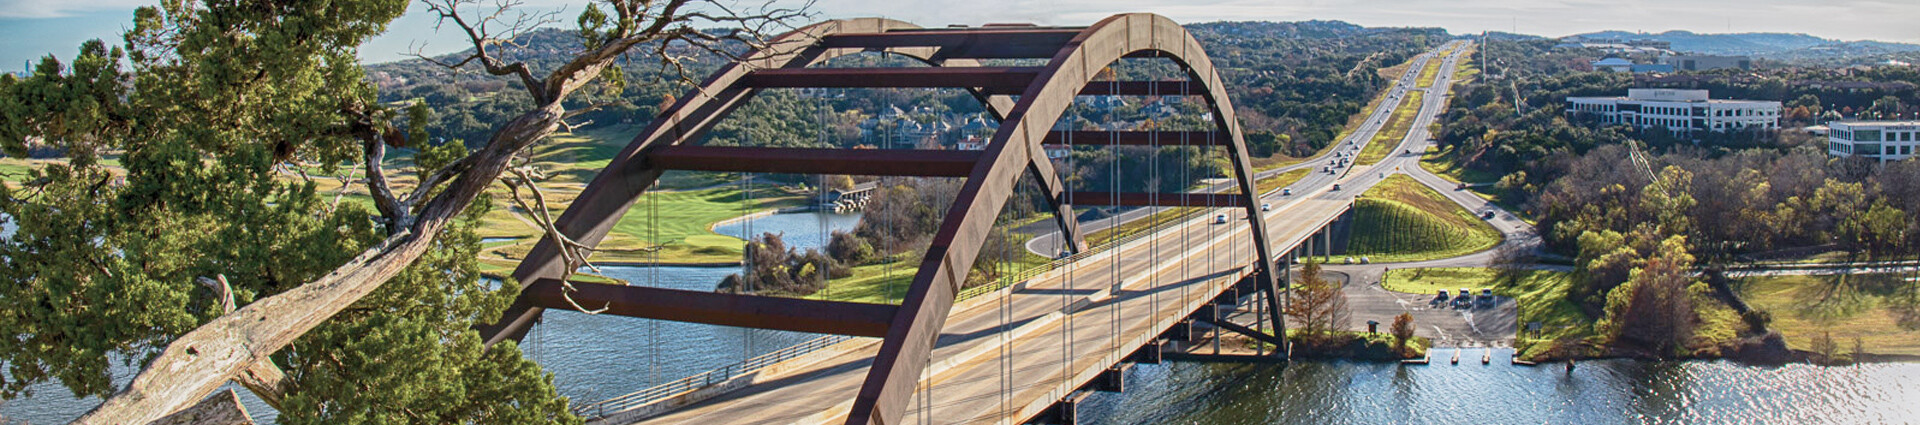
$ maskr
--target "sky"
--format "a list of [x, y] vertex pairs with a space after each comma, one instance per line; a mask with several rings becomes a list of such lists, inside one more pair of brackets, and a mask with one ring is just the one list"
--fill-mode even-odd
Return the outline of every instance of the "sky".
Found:
[[[1341, 20], [1365, 26], [1440, 27], [1456, 34], [1493, 30], [1552, 36], [1607, 30], [1659, 32], [1678, 29], [1704, 33], [1747, 32], [1805, 33], [1825, 38], [1920, 43], [1920, 1], [1912, 0], [1207, 0], [1185, 1], [1111, 0], [818, 0], [813, 9], [817, 20], [848, 17], [883, 16], [930, 26], [1018, 22], [1048, 25], [1084, 25], [1118, 12], [1154, 12], [1185, 23], [1230, 20], [1296, 21], [1301, 20]], [[0, 71], [27, 70], [27, 63], [51, 53], [67, 61], [85, 39], [101, 38], [117, 44], [121, 32], [128, 27], [133, 9], [158, 0], [0, 0], [0, 39], [8, 40], [0, 49]], [[453, 31], [435, 31], [434, 20], [414, 5], [408, 14], [391, 24], [389, 32], [365, 44], [361, 56], [370, 63], [397, 60], [418, 48], [430, 53], [452, 52], [463, 48]], [[562, 21], [570, 23], [586, 0], [522, 0], [533, 10], [561, 10]]]

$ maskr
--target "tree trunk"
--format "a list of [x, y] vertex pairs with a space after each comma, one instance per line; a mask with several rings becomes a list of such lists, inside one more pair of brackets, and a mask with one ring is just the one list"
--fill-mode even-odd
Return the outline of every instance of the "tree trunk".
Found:
[[554, 132], [564, 113], [557, 101], [522, 115], [502, 127], [481, 151], [474, 153], [474, 166], [460, 175], [426, 205], [405, 233], [396, 234], [317, 280], [255, 302], [209, 322], [175, 340], [124, 389], [72, 423], [76, 424], [144, 424], [186, 407], [246, 371], [253, 363], [269, 361], [267, 357], [374, 290], [412, 263], [427, 250], [437, 233], [501, 175], [516, 152]]

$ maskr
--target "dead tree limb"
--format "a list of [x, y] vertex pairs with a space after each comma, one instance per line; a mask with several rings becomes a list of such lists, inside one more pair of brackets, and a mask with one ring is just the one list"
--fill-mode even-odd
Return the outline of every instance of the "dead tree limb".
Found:
[[[516, 155], [531, 144], [546, 138], [559, 128], [567, 112], [561, 101], [599, 76], [633, 45], [649, 42], [702, 42], [689, 36], [697, 25], [727, 24], [751, 29], [769, 27], [763, 21], [804, 17], [804, 11], [764, 8], [750, 16], [681, 12], [692, 0], [606, 0], [622, 16], [621, 24], [600, 34], [609, 42], [581, 54], [543, 78], [536, 78], [527, 64], [502, 62], [490, 49], [511, 42], [487, 33], [485, 18], [478, 27], [459, 13], [456, 6], [478, 2], [458, 0], [429, 0], [424, 2], [445, 22], [451, 21], [465, 31], [475, 48], [470, 57], [445, 65], [458, 66], [478, 62], [491, 74], [516, 76], [535, 100], [535, 107], [501, 126], [480, 149], [450, 166], [445, 189], [434, 191], [426, 180], [409, 198], [427, 197], [414, 218], [373, 248], [369, 249], [317, 280], [262, 299], [210, 321], [173, 341], [120, 391], [77, 420], [76, 424], [144, 424], [189, 406], [371, 292], [412, 263], [428, 249], [441, 230], [505, 172]], [[493, 16], [500, 16], [515, 3], [503, 2]]]

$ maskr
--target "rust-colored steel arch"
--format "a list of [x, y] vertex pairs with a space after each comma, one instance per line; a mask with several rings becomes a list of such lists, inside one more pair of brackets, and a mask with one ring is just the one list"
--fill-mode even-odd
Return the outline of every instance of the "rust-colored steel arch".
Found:
[[[1069, 206], [1066, 191], [1041, 145], [1076, 132], [1052, 131], [1060, 117], [1079, 95], [1118, 94], [1201, 95], [1210, 106], [1216, 128], [1210, 132], [1165, 132], [1164, 141], [1204, 133], [1229, 151], [1239, 192], [1230, 204], [1245, 207], [1257, 254], [1255, 276], [1264, 290], [1277, 290], [1264, 218], [1259, 213], [1249, 156], [1225, 88], [1199, 43], [1178, 24], [1156, 14], [1117, 14], [1086, 28], [995, 26], [963, 29], [921, 29], [903, 22], [874, 18], [829, 21], [799, 29], [774, 40], [771, 47], [724, 68], [663, 112], [592, 181], [556, 223], [573, 240], [591, 246], [598, 243], [646, 189], [667, 169], [966, 177], [900, 306], [755, 297], [749, 295], [591, 284], [571, 296], [587, 305], [618, 304], [608, 312], [649, 318], [885, 338], [848, 415], [847, 424], [895, 424], [902, 416], [932, 347], [997, 216], [1023, 174], [1034, 176], [1050, 200], [1059, 224], [1074, 250], [1085, 249]], [[983, 151], [855, 151], [834, 149], [718, 148], [689, 146], [712, 126], [764, 87], [952, 87], [970, 89], [1002, 123]], [[519, 281], [530, 283], [499, 323], [481, 329], [489, 343], [519, 338], [546, 308], [567, 306], [555, 281], [565, 264], [558, 258], [555, 241], [542, 239], [513, 273]], [[1185, 80], [1094, 82], [1097, 71], [1128, 57], [1164, 57], [1183, 67]], [[847, 53], [878, 51], [915, 57], [933, 66], [928, 68], [808, 68]], [[1171, 202], [1146, 194], [1113, 194], [1123, 204], [1195, 203], [1223, 195], [1175, 196]], [[1109, 133], [1091, 144], [1141, 144], [1162, 136], [1144, 132]], [[1046, 59], [1044, 67], [981, 66], [977, 59]]]
[[1258, 254], [1255, 277], [1269, 290], [1275, 288], [1265, 222], [1258, 209], [1257, 194], [1245, 144], [1223, 84], [1201, 46], [1181, 25], [1154, 13], [1114, 15], [1084, 29], [1060, 49], [1030, 83], [999, 128], [951, 206], [895, 316], [890, 329], [850, 413], [847, 424], [894, 424], [902, 417], [923, 369], [927, 366], [933, 344], [999, 211], [1009, 199], [1024, 164], [1048, 162], [1040, 145], [1059, 118], [1102, 69], [1128, 56], [1162, 56], [1179, 63], [1211, 107], [1217, 127], [1230, 141], [1231, 158]]
[[[815, 23], [770, 40], [767, 48], [749, 55], [746, 60], [727, 65], [662, 112], [594, 178], [555, 223], [558, 230], [580, 244], [596, 246], [644, 192], [669, 168], [651, 162], [649, 155], [684, 145], [698, 138], [763, 88], [742, 83], [757, 71], [806, 68], [845, 55], [876, 51], [913, 58], [937, 67], [978, 67], [977, 58], [1016, 57], [1011, 50], [1032, 44], [1006, 40], [1014, 31], [974, 34], [922, 30], [913, 24], [884, 18], [858, 18]], [[498, 322], [479, 329], [489, 345], [510, 339], [519, 341], [547, 308], [572, 308], [558, 297], [559, 286], [538, 284], [541, 280], [560, 278], [563, 267], [555, 241], [543, 237], [515, 269], [513, 277], [527, 286]], [[684, 315], [653, 318], [684, 320], [702, 315], [755, 314], [742, 320], [774, 324], [791, 324], [826, 319], [812, 315], [834, 315], [843, 310], [872, 310], [846, 303], [758, 303], [762, 307], [688, 311]], [[1086, 247], [1066, 200], [1065, 189], [1049, 163], [1038, 163], [1028, 168], [1048, 197], [1069, 249], [1078, 252]], [[701, 299], [709, 305], [742, 307], [741, 302], [703, 294], [660, 290], [675, 297], [635, 294], [590, 299], [595, 303], [627, 301], [633, 303], [651, 300], [668, 307], [666, 300]], [[974, 88], [973, 92], [995, 119], [1003, 119], [1014, 104], [1009, 97]], [[809, 332], [861, 334], [806, 327], [772, 328]], [[925, 39], [931, 34], [945, 37], [920, 43], [902, 42], [894, 38]], [[907, 37], [874, 37], [907, 30]], [[641, 292], [632, 288], [618, 292]], [[588, 302], [575, 295], [575, 301]]]

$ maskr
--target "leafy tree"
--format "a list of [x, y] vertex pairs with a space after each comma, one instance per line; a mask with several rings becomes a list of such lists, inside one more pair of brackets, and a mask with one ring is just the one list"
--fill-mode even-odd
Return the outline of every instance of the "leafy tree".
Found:
[[1407, 341], [1413, 338], [1416, 330], [1414, 323], [1414, 319], [1410, 313], [1401, 313], [1395, 317], [1391, 325], [1390, 330], [1395, 339], [1395, 346], [1398, 351], [1405, 353]]
[[[143, 423], [191, 403], [231, 379], [283, 407], [283, 420], [292, 423], [576, 423], [544, 374], [510, 343], [487, 349], [471, 328], [495, 320], [517, 291], [515, 283], [480, 283], [472, 227], [487, 203], [482, 193], [499, 179], [517, 153], [592, 107], [568, 104], [571, 93], [611, 91], [593, 84], [601, 76], [618, 76], [616, 59], [641, 42], [704, 46], [716, 39], [751, 40], [750, 31], [713, 36], [694, 29], [694, 24], [724, 22], [745, 27], [794, 16], [789, 10], [758, 15], [690, 13], [686, 0], [662, 2], [604, 1], [612, 13], [581, 25], [589, 48], [539, 78], [528, 64], [503, 61], [497, 49], [513, 45], [480, 30], [503, 15], [463, 20], [456, 0], [428, 3], [429, 8], [474, 37], [466, 61], [494, 75], [515, 77], [531, 101], [474, 150], [429, 143], [424, 132], [403, 133], [392, 124], [399, 114], [380, 103], [358, 60], [357, 47], [406, 10], [406, 0], [297, 0], [266, 3], [168, 1], [138, 10], [123, 49], [88, 41], [70, 69], [49, 57], [27, 79], [0, 78], [0, 146], [10, 155], [22, 152], [31, 137], [66, 151], [67, 161], [33, 171], [23, 189], [0, 188], [0, 210], [20, 229], [0, 245], [0, 330], [11, 343], [0, 347], [0, 360], [8, 369], [0, 397], [18, 398], [30, 384], [56, 380], [77, 394], [108, 399], [79, 423]], [[325, 201], [308, 173], [341, 174], [347, 166], [360, 167], [377, 213], [357, 204]], [[388, 145], [423, 147], [411, 170], [422, 177], [409, 196], [395, 196], [384, 176], [383, 155]], [[111, 388], [106, 365], [115, 356], [152, 364], [118, 392]], [[108, 171], [100, 157], [117, 153], [125, 174]]]
[[1696, 321], [1691, 294], [1693, 258], [1689, 253], [1685, 236], [1672, 236], [1663, 241], [1641, 267], [1636, 268], [1628, 282], [1610, 291], [1607, 298], [1607, 314], [1600, 325], [1616, 342], [1647, 348], [1657, 355], [1671, 355], [1684, 348], [1692, 336]]
[[1299, 332], [1310, 345], [1317, 345], [1330, 340], [1334, 333], [1345, 327], [1350, 314], [1346, 307], [1346, 298], [1338, 285], [1321, 277], [1321, 268], [1318, 262], [1310, 261], [1304, 264], [1298, 276], [1299, 288], [1295, 289], [1291, 304], [1284, 307], [1284, 314], [1299, 325]]

